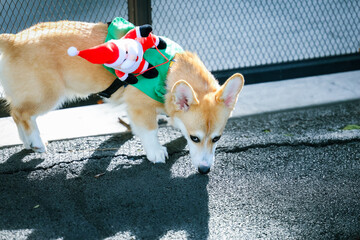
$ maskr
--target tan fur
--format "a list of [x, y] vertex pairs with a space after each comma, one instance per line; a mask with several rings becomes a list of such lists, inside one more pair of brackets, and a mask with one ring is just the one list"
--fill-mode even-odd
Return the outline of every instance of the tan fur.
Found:
[[[174, 116], [180, 118], [185, 123], [190, 135], [194, 135], [197, 130], [202, 129], [208, 137], [216, 128], [220, 132], [222, 132], [225, 126], [227, 120], [234, 106], [230, 108], [225, 107], [220, 98], [226, 84], [221, 88], [210, 72], [206, 68], [199, 58], [194, 54], [187, 52], [186, 53], [177, 55], [175, 59], [175, 66], [170, 69], [167, 82], [168, 90], [166, 97], [166, 109], [169, 116]], [[174, 97], [173, 93], [171, 90], [173, 87], [179, 80], [187, 82], [192, 88], [194, 96], [198, 102], [192, 105], [188, 112], [179, 111], [173, 103]], [[242, 75], [238, 74], [242, 79], [244, 82]], [[235, 94], [238, 95], [239, 91]]]
[[158, 125], [157, 124], [157, 120], [158, 110], [163, 109], [163, 104], [154, 100], [150, 98], [145, 94], [136, 88], [129, 86], [131, 87], [127, 87], [124, 93], [124, 101], [126, 102], [128, 109], [128, 114], [131, 120], [132, 121], [137, 123], [141, 127], [151, 130], [157, 129]]
[[[67, 21], [40, 23], [15, 35], [11, 34], [0, 34], [0, 82], [3, 86], [11, 109], [11, 114], [18, 126], [20, 135], [25, 143], [31, 146], [40, 138], [32, 137], [36, 140], [27, 140], [22, 135], [21, 129], [25, 130], [25, 135], [30, 134], [38, 128], [33, 118], [59, 106], [64, 100], [79, 97], [85, 97], [90, 94], [99, 92], [107, 88], [115, 78], [100, 65], [92, 64], [82, 58], [67, 56], [67, 49], [71, 46], [75, 46], [79, 49], [86, 49], [104, 42], [107, 34], [107, 25], [102, 23], [90, 23]], [[119, 103], [123, 101], [127, 104], [129, 117], [139, 132], [155, 130], [158, 128], [156, 117], [159, 111], [164, 111], [172, 118], [179, 118], [185, 123], [189, 133], [193, 134], [200, 129], [210, 136], [215, 131], [221, 133], [233, 107], [226, 107], [221, 98], [223, 90], [201, 61], [195, 54], [188, 52], [175, 55], [175, 62], [169, 71], [167, 82], [168, 92], [165, 97], [166, 101], [164, 105], [150, 98], [132, 86], [120, 89], [112, 96], [111, 100]], [[196, 101], [192, 103], [188, 111], [179, 110], [174, 102], [174, 95], [173, 88], [180, 79], [188, 85]], [[167, 153], [154, 154], [154, 158], [164, 157]], [[207, 144], [212, 144], [210, 139]], [[36, 150], [37, 146], [31, 147]], [[159, 152], [164, 151], [159, 148]]]

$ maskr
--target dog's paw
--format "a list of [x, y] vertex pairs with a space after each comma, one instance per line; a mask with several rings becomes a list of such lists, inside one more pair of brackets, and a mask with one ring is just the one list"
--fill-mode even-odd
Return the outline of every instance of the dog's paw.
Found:
[[35, 140], [37, 141], [31, 142], [24, 142], [23, 145], [25, 149], [32, 150], [35, 152], [39, 153], [43, 153], [47, 151], [47, 149], [46, 147], [48, 143], [47, 141], [44, 142], [40, 139]]
[[43, 153], [47, 151], [46, 145], [42, 143], [38, 145], [31, 144], [30, 147], [33, 151], [39, 153]]
[[36, 138], [35, 140], [34, 138], [30, 145], [30, 148], [35, 152], [39, 153], [43, 153], [47, 151], [47, 147], [45, 147], [49, 144], [48, 143], [47, 141], [44, 141], [40, 138]]
[[146, 152], [148, 153], [146, 154], [149, 161], [151, 161], [153, 163], [165, 163], [166, 158], [168, 158], [168, 155], [166, 147], [160, 146], [156, 149], [152, 149]]
[[27, 138], [30, 143], [30, 148], [35, 152], [39, 153], [43, 153], [47, 151], [46, 144], [47, 146], [47, 142], [46, 140], [44, 141], [40, 136], [39, 132], [37, 131], [33, 131]]

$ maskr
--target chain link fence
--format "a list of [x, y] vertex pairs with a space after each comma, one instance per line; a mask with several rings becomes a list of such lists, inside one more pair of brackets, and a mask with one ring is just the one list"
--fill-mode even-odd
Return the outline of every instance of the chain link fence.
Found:
[[[151, 4], [152, 22], [156, 34], [166, 36], [180, 43], [184, 48], [198, 53], [211, 71], [231, 69], [315, 58], [353, 53], [358, 52], [360, 47], [360, 0], [310, 0], [304, 1], [290, 0], [286, 1], [280, 0], [263, 1], [257, 0], [244, 0], [240, 1], [226, 0], [211, 0], [205, 1], [185, 0], [181, 1], [173, 0], [153, 0]], [[0, 0], [0, 33], [16, 33], [36, 23], [46, 21], [53, 21], [66, 19], [93, 22], [108, 22], [118, 15], [128, 19], [128, 2], [124, 0], [76, 0], [72, 1], [58, 0]]]
[[360, 47], [360, 0], [308, 0], [304, 1], [292, 0], [273, 0], [269, 1], [251, 0], [234, 1], [230, 0], [188, 1], [166, 0], [154, 0], [152, 4], [152, 13], [153, 25], [157, 33], [166, 35], [181, 44], [184, 48], [197, 52], [211, 71], [223, 70], [309, 59], [328, 56], [340, 55], [358, 52]]
[[16, 33], [33, 25], [40, 22], [56, 21], [61, 20], [70, 20], [92, 22], [104, 22], [111, 21], [114, 16], [121, 16], [126, 19], [128, 18], [127, 0], [70, 0], [72, 1], [64, 0], [0, 0], [0, 33]]
[[[304, 1], [292, 0], [272, 0], [268, 1], [252, 0], [235, 1], [231, 0], [181, 0], [152, 0], [151, 5], [151, 15], [154, 32], [158, 35], [164, 35], [176, 41], [186, 49], [197, 53], [211, 71], [219, 71], [281, 63], [333, 56], [358, 53], [360, 46], [360, 0], [308, 0]], [[118, 15], [128, 20], [128, 0], [75, 0], [71, 1], [59, 0], [0, 0], [0, 33], [16, 33], [38, 22], [68, 19], [92, 22], [108, 22]]]

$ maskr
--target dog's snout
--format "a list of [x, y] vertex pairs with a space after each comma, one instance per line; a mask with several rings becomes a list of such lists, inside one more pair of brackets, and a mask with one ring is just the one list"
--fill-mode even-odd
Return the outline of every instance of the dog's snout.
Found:
[[198, 172], [201, 174], [208, 174], [210, 171], [210, 167], [208, 166], [202, 166], [204, 165], [198, 167]]

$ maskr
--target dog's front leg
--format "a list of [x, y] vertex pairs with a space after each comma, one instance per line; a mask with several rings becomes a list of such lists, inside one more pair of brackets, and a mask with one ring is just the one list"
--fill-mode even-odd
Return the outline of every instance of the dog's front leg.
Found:
[[133, 133], [137, 135], [140, 139], [142, 143], [146, 153], [148, 160], [154, 163], [165, 163], [165, 160], [168, 156], [167, 149], [159, 143], [157, 135], [157, 129], [148, 129], [145, 127], [140, 126], [139, 123], [132, 121], [131, 124], [132, 129]]
[[159, 103], [151, 99], [140, 91], [136, 92], [137, 99], [130, 99], [127, 101], [127, 110], [130, 121], [132, 132], [139, 137], [144, 148], [147, 156], [148, 160], [154, 163], [165, 163], [165, 159], [169, 156], [168, 155], [166, 147], [162, 146], [159, 141], [157, 135], [158, 131], [157, 116], [157, 108], [161, 106]]

